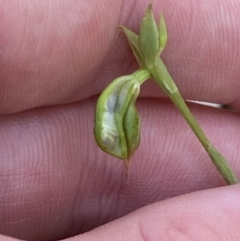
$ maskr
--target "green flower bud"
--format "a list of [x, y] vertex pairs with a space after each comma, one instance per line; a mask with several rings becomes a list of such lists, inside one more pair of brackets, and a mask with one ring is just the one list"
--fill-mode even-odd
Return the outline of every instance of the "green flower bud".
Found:
[[139, 94], [141, 84], [150, 77], [149, 70], [141, 69], [132, 74], [116, 78], [102, 93], [99, 98], [97, 104], [95, 118], [95, 124], [94, 131], [96, 142], [101, 149], [111, 155], [124, 160], [128, 161], [138, 147], [140, 139], [140, 122], [138, 113], [135, 107], [135, 102]]
[[160, 19], [159, 26], [157, 26], [152, 10], [152, 5], [150, 4], [143, 19], [140, 29], [138, 40], [138, 45], [141, 53], [145, 62], [145, 66], [148, 68], [152, 68], [156, 63], [157, 58], [159, 58], [159, 56], [165, 47], [167, 43], [167, 31], [165, 19], [163, 15], [161, 15]]
[[149, 5], [148, 10], [147, 8], [146, 13], [142, 21], [139, 34], [138, 42], [139, 48], [142, 54], [145, 61], [146, 67], [149, 68], [153, 67], [155, 65], [156, 59], [160, 55], [158, 54], [159, 50], [159, 32], [152, 10], [152, 5]]

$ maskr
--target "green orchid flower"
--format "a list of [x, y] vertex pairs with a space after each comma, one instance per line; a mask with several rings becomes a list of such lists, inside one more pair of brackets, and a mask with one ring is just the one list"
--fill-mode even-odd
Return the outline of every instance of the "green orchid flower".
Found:
[[145, 69], [141, 69], [132, 74], [116, 78], [103, 92], [100, 96], [97, 103], [95, 118], [95, 123], [94, 132], [96, 141], [101, 149], [111, 155], [124, 160], [128, 162], [129, 158], [133, 155], [139, 144], [140, 140], [140, 121], [138, 113], [135, 107], [135, 103], [140, 91], [140, 86], [144, 81], [150, 77], [149, 71]]
[[181, 95], [177, 87], [160, 56], [166, 45], [168, 37], [166, 24], [164, 16], [161, 15], [159, 24], [156, 23], [152, 10], [152, 5], [150, 4], [142, 21], [138, 35], [126, 27], [120, 26], [127, 37], [128, 41], [136, 59], [139, 63], [140, 69], [131, 75], [123, 76], [116, 79], [104, 90], [98, 100], [96, 111], [94, 132], [97, 143], [102, 150], [113, 156], [123, 159], [128, 166], [129, 159], [134, 153], [138, 147], [140, 140], [140, 121], [139, 116], [135, 107], [135, 102], [138, 96], [140, 90], [140, 86], [147, 78], [152, 78], [171, 100], [188, 124], [206, 151], [216, 167], [228, 184], [233, 184], [238, 183], [238, 179], [225, 159], [211, 143], [192, 114]]

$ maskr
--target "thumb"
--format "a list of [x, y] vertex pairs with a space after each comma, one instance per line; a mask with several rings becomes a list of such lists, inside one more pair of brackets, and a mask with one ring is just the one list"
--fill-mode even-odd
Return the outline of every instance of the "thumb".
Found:
[[72, 238], [76, 241], [92, 241], [96, 240], [101, 241], [113, 240], [117, 241], [128, 240], [134, 241], [141, 240], [209, 240], [213, 241], [218, 240], [228, 240], [235, 241], [240, 240], [240, 231], [239, 227], [240, 219], [240, 185], [224, 187], [209, 190], [201, 191], [173, 198], [144, 207], [126, 216], [83, 235]]

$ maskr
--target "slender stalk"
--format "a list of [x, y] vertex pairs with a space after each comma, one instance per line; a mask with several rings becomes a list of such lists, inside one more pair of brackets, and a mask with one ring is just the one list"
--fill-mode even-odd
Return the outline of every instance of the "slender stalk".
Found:
[[140, 68], [142, 69], [140, 69], [136, 71], [132, 74], [136, 80], [137, 80], [140, 85], [145, 82], [145, 81], [151, 77], [151, 75], [149, 71], [147, 70], [149, 69]]
[[169, 97], [177, 108], [181, 113], [204, 148], [206, 150], [212, 161], [225, 180], [229, 184], [235, 184], [239, 182], [236, 176], [225, 159], [216, 149], [210, 142], [199, 125], [187, 106], [181, 95], [178, 90], [178, 89], [169, 73], [162, 60], [158, 58], [155, 65], [148, 68], [152, 76], [156, 82], [160, 87]]

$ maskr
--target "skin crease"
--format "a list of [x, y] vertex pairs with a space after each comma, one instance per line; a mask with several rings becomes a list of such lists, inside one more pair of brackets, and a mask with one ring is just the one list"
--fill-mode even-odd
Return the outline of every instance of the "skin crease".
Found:
[[[96, 97], [113, 78], [123, 74], [131, 73], [137, 66], [124, 36], [115, 28], [119, 23], [136, 31], [149, 1], [114, 1], [110, 0], [92, 1], [87, 0], [37, 1], [0, 0], [0, 114], [0, 218], [0, 233], [4, 235], [0, 239], [4, 241], [11, 240], [8, 236], [28, 240], [57, 240], [61, 239], [96, 240], [239, 240], [240, 202], [239, 186], [224, 187], [224, 182], [210, 161], [207, 155], [177, 111], [152, 81], [147, 83], [141, 88], [141, 97], [137, 104], [142, 123], [141, 144], [136, 154], [132, 159], [128, 181], [125, 180], [124, 166], [122, 162], [101, 152], [96, 146], [92, 132]], [[162, 56], [165, 63], [183, 95], [187, 99], [210, 101], [218, 103], [231, 104], [237, 111], [219, 110], [193, 104], [189, 106], [209, 138], [227, 159], [240, 178], [239, 149], [239, 93], [240, 29], [239, 1], [195, 1], [159, 0], [153, 3], [155, 14], [163, 11], [167, 21], [169, 32], [169, 42]], [[70, 238], [75, 235], [91, 230], [105, 223], [109, 224], [87, 233]]]

